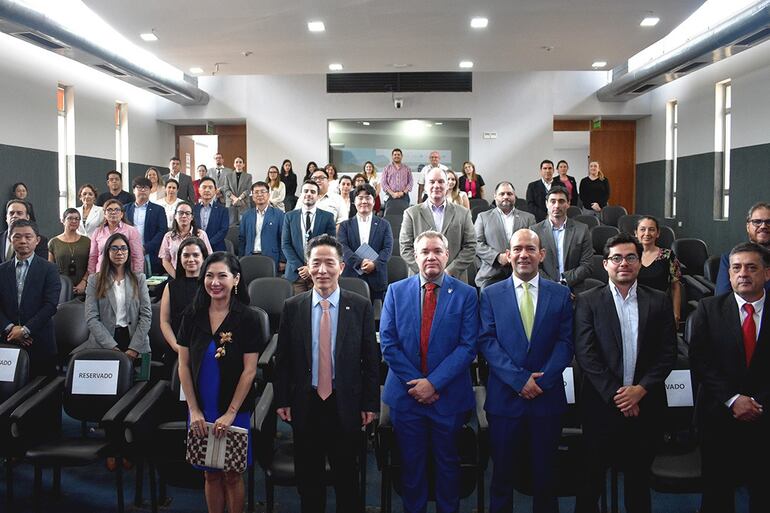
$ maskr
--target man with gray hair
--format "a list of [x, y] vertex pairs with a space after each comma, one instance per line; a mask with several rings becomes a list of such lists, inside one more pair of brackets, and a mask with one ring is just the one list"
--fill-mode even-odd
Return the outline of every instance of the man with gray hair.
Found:
[[510, 182], [504, 181], [498, 184], [495, 189], [495, 201], [497, 208], [479, 213], [474, 226], [476, 239], [476, 254], [481, 261], [481, 266], [476, 275], [475, 282], [478, 287], [482, 288], [510, 277], [511, 273], [511, 264], [508, 251], [511, 238], [514, 232], [522, 228], [528, 228], [536, 223], [535, 217], [530, 213], [515, 209], [516, 194], [513, 186]]
[[439, 168], [446, 171], [450, 168], [440, 163], [440, 153], [437, 151], [432, 151], [429, 156], [429, 163], [421, 168], [418, 180], [418, 191], [417, 202], [420, 203], [425, 199], [425, 186], [427, 173], [434, 168]]

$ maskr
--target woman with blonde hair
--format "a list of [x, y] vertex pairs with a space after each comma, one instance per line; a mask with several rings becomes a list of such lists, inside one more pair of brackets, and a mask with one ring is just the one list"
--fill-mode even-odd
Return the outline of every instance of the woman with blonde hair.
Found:
[[592, 161], [589, 165], [589, 175], [581, 180], [579, 188], [579, 196], [583, 205], [584, 213], [598, 216], [603, 207], [607, 205], [610, 193], [610, 187], [608, 181], [602, 172], [598, 161]]
[[450, 170], [446, 170], [448, 190], [447, 201], [460, 205], [470, 210], [470, 204], [466, 192], [460, 190], [457, 178], [454, 172]]
[[485, 183], [482, 177], [476, 173], [475, 166], [472, 162], [466, 160], [463, 164], [463, 173], [459, 180], [459, 190], [465, 192], [468, 198], [483, 198], [484, 188]]
[[270, 166], [268, 169], [266, 180], [265, 180], [268, 185], [270, 196], [269, 200], [270, 205], [282, 211], [285, 210], [284, 200], [286, 197], [286, 187], [281, 178], [279, 169], [275, 166]]

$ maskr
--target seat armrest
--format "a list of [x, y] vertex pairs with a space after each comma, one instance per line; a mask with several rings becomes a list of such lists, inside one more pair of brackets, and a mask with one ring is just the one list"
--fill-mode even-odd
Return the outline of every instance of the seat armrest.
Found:
[[131, 409], [125, 416], [123, 436], [125, 442], [129, 444], [140, 444], [150, 441], [156, 428], [163, 420], [165, 406], [171, 395], [170, 382], [165, 380], [161, 380], [151, 387]]
[[689, 275], [682, 275], [682, 280], [687, 290], [687, 297], [696, 300], [713, 295], [713, 291], [709, 289], [706, 285], [700, 282], [695, 276]]
[[699, 284], [704, 286], [708, 290], [710, 291], [710, 295], [714, 295], [715, 289], [715, 284], [708, 280], [702, 275], [691, 275]]
[[377, 468], [382, 471], [389, 463], [390, 452], [393, 442], [393, 428], [390, 417], [390, 411], [389, 406], [385, 403], [381, 401], [379, 417], [379, 420], [375, 430], [375, 435], [374, 440], [375, 444], [374, 449]]
[[268, 383], [262, 393], [262, 394], [257, 402], [252, 419], [252, 429], [258, 433], [262, 433], [265, 427], [264, 424], [270, 413], [273, 406], [274, 391], [272, 383]]
[[273, 334], [270, 339], [263, 352], [259, 356], [257, 367], [261, 370], [264, 381], [269, 383], [274, 381], [274, 361], [277, 348], [277, 334]]
[[150, 387], [150, 383], [145, 381], [134, 384], [104, 415], [100, 423], [105, 430], [108, 438], [114, 441], [122, 441], [123, 435], [122, 422], [129, 411], [141, 398], [146, 393]]
[[10, 418], [10, 414], [23, 402], [42, 387], [49, 379], [43, 375], [35, 378], [22, 387], [0, 404], [0, 423]]
[[383, 301], [381, 299], [377, 299], [373, 301], [373, 315], [376, 322], [378, 323], [381, 317], [381, 313], [383, 305]]
[[17, 407], [11, 414], [10, 420], [11, 434], [14, 439], [29, 440], [44, 440], [59, 432], [61, 427], [62, 393], [64, 389], [65, 377], [57, 377], [35, 392]]

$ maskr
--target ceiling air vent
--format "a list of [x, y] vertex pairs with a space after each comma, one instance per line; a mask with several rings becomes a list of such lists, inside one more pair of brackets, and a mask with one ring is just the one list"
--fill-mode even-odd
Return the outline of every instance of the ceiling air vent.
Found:
[[693, 62], [673, 71], [678, 74], [685, 74], [693, 71], [707, 64], [707, 62]]
[[770, 37], [770, 27], [768, 27], [734, 44], [736, 45], [743, 46], [751, 46], [769, 37]]
[[104, 63], [100, 64], [94, 64], [93, 66], [102, 70], [114, 76], [119, 77], [127, 77], [127, 74], [121, 70], [111, 65]]
[[170, 95], [175, 94], [165, 89], [155, 86], [150, 86], [147, 88], [159, 94], [164, 95]]
[[407, 92], [472, 92], [472, 72], [414, 72], [410, 73], [341, 73], [327, 74], [327, 93], [357, 93], [390, 92], [402, 93]]
[[12, 34], [17, 37], [25, 40], [32, 43], [46, 48], [52, 50], [62, 50], [68, 48], [57, 42], [52, 39], [39, 35], [32, 32], [20, 32]]
[[639, 94], [643, 93], [648, 90], [652, 88], [657, 87], [657, 84], [646, 84], [632, 91], [632, 93]]

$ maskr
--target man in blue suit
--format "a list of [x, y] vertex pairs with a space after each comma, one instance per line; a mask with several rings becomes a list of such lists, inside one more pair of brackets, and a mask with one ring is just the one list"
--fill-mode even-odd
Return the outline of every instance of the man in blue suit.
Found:
[[256, 207], [246, 211], [243, 216], [239, 228], [239, 248], [241, 256], [256, 254], [268, 256], [275, 262], [276, 273], [285, 269], [285, 259], [282, 254], [281, 249], [282, 230], [285, 216], [282, 211], [271, 206], [269, 202], [269, 187], [264, 181], [258, 181], [252, 185], [251, 190], [252, 200]]
[[530, 447], [530, 460], [525, 463], [531, 469], [534, 488], [533, 512], [538, 513], [557, 513], [558, 507], [554, 486], [556, 479], [556, 457], [561, 428], [561, 418], [567, 407], [562, 373], [573, 357], [573, 311], [568, 288], [538, 276], [538, 266], [546, 256], [536, 232], [524, 227], [515, 232], [511, 240], [508, 255], [513, 271], [511, 278], [484, 288], [481, 293], [479, 348], [489, 363], [490, 370], [485, 407], [488, 416], [491, 446], [494, 464], [490, 495], [490, 512], [495, 513], [513, 513], [513, 489], [515, 468], [525, 456], [524, 447]]
[[[389, 223], [373, 215], [373, 210], [376, 193], [375, 189], [368, 183], [357, 186], [354, 192], [354, 201], [357, 212], [355, 216], [342, 222], [339, 227], [338, 239], [343, 247], [345, 267], [341, 276], [358, 277], [367, 282], [371, 293], [372, 300], [383, 299], [388, 282], [387, 263], [392, 253], [393, 243], [392, 231]], [[363, 258], [355, 252], [365, 243], [378, 254], [376, 258]]]
[[57, 350], [55, 338], [54, 325], [52, 318], [56, 311], [61, 288], [61, 284], [56, 265], [36, 255], [34, 251], [40, 239], [38, 229], [34, 222], [25, 219], [14, 221], [9, 229], [15, 256], [0, 265], [0, 290], [4, 290], [0, 297], [0, 327], [3, 341], [9, 344], [17, 345], [29, 352], [31, 368], [30, 372], [31, 376], [55, 376]]
[[435, 469], [435, 493], [438, 513], [458, 512], [459, 506], [460, 462], [456, 439], [469, 411], [475, 406], [469, 367], [475, 356], [478, 331], [477, 297], [475, 289], [453, 277], [445, 272], [449, 254], [446, 237], [435, 231], [426, 231], [417, 236], [414, 245], [419, 274], [392, 284], [388, 287], [381, 317], [380, 331], [382, 352], [389, 369], [381, 400], [390, 406], [390, 413], [402, 460], [402, 495], [405, 513], [425, 512], [428, 498], [427, 459], [431, 454]]
[[229, 228], [229, 213], [227, 209], [214, 200], [216, 192], [216, 181], [212, 178], [207, 176], [200, 179], [199, 186], [200, 202], [194, 206], [194, 216], [196, 225], [205, 231], [207, 235], [213, 251], [226, 251], [225, 239]]
[[149, 201], [151, 186], [150, 180], [144, 177], [138, 177], [133, 180], [133, 188], [135, 200], [125, 205], [125, 216], [139, 232], [142, 238], [144, 253], [149, 260], [152, 274], [156, 274], [164, 272], [162, 265], [158, 256], [161, 243], [165, 234], [168, 230], [166, 214], [163, 207]]
[[305, 259], [305, 248], [309, 240], [324, 233], [335, 237], [336, 229], [334, 214], [318, 208], [316, 204], [319, 194], [319, 187], [314, 181], [305, 181], [302, 185], [300, 198], [301, 206], [285, 215], [281, 236], [281, 248], [286, 261], [286, 265], [284, 277], [293, 283], [295, 295], [312, 289], [312, 280]]

